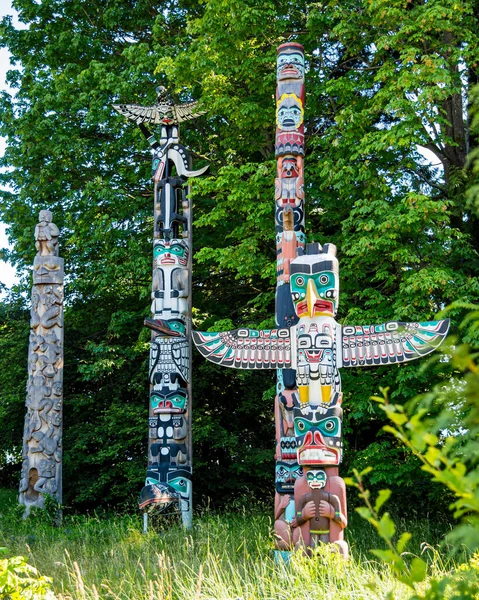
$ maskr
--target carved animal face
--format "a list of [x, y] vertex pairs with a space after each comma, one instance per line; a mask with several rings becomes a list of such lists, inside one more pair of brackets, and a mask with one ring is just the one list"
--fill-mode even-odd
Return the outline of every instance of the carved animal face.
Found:
[[296, 314], [300, 317], [308, 316], [312, 318], [316, 316], [335, 316], [338, 308], [339, 300], [339, 269], [337, 259], [330, 243], [328, 247], [329, 252], [312, 255], [303, 255], [290, 262], [290, 278], [291, 292]]
[[302, 161], [301, 157], [286, 156], [282, 159], [281, 164], [281, 170], [280, 174], [281, 178], [295, 178], [300, 176], [298, 161]]
[[168, 482], [172, 489], [174, 489], [181, 499], [185, 501], [189, 499], [191, 487], [191, 474], [185, 469], [177, 469], [177, 470], [169, 472], [167, 476]]
[[293, 493], [295, 481], [301, 477], [303, 473], [303, 470], [301, 466], [295, 463], [279, 462], [278, 460], [275, 467], [275, 479], [276, 489], [278, 493]]
[[294, 424], [297, 446], [297, 460], [300, 465], [317, 466], [328, 466], [340, 465], [342, 458], [342, 408], [337, 404], [333, 406], [322, 405], [315, 407], [310, 406], [294, 407]]
[[181, 388], [171, 391], [167, 388], [163, 388], [160, 390], [153, 390], [150, 395], [150, 403], [152, 408], [153, 414], [174, 413], [185, 413], [187, 406], [187, 392]]

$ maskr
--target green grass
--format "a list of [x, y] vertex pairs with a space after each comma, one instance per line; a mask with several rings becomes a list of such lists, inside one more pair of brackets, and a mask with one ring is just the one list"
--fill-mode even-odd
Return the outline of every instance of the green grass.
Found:
[[[7, 546], [11, 555], [22, 555], [43, 574], [53, 578], [54, 591], [60, 599], [151, 600], [257, 600], [296, 600], [382, 598], [391, 590], [396, 598], [410, 598], [411, 592], [393, 577], [388, 568], [378, 563], [368, 550], [382, 546], [369, 524], [353, 514], [347, 531], [352, 559], [346, 563], [337, 555], [323, 549], [310, 559], [297, 553], [288, 565], [276, 565], [273, 558], [272, 525], [271, 515], [260, 509], [239, 509], [223, 515], [206, 512], [195, 519], [193, 532], [185, 533], [179, 524], [165, 518], [157, 518], [147, 535], [142, 534], [142, 519], [140, 513], [106, 518], [65, 515], [62, 526], [57, 528], [45, 524], [41, 516], [23, 522], [19, 516], [15, 493], [0, 490], [0, 546]], [[443, 560], [437, 547], [447, 528], [424, 520], [408, 523], [400, 521], [397, 525], [399, 534], [407, 527], [414, 535], [409, 550], [428, 559], [432, 575], [453, 569], [452, 559]]]

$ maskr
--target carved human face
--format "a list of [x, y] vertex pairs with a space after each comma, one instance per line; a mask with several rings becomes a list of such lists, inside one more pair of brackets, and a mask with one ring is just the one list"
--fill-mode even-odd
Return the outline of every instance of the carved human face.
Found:
[[41, 210], [39, 216], [39, 221], [42, 223], [51, 223], [52, 221], [53, 215], [51, 211], [47, 210]]
[[296, 45], [284, 45], [280, 50], [277, 59], [277, 78], [279, 81], [287, 79], [302, 79], [304, 76], [304, 56], [303, 54]]
[[311, 469], [312, 470], [307, 470], [306, 475], [306, 479], [308, 484], [311, 489], [321, 489], [325, 487], [327, 480], [327, 476], [325, 472], [321, 470]]
[[[309, 325], [301, 325], [298, 329], [297, 343], [298, 351], [298, 363], [312, 365], [316, 364], [333, 367], [335, 362], [333, 347], [334, 341], [331, 335], [319, 332], [317, 324], [313, 322]], [[310, 378], [314, 380], [319, 378], [319, 372], [311, 368]], [[329, 385], [332, 383], [328, 381], [325, 383]]]
[[283, 94], [277, 103], [277, 125], [280, 130], [285, 131], [295, 131], [302, 125], [304, 117], [304, 112], [302, 102], [300, 98], [294, 94]]
[[171, 240], [156, 240], [154, 246], [154, 260], [157, 268], [177, 266], [180, 267], [187, 267], [189, 252], [187, 242], [181, 239], [173, 239]]
[[329, 466], [340, 465], [342, 458], [342, 408], [338, 404], [329, 407], [322, 405], [315, 407], [310, 406], [294, 408], [294, 425], [297, 444], [297, 460], [300, 465], [315, 466]]

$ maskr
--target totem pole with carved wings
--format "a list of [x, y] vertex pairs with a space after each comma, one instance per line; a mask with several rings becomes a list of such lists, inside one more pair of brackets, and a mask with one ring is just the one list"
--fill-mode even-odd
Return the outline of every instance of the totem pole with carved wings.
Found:
[[340, 369], [401, 363], [423, 357], [436, 349], [447, 335], [449, 320], [411, 323], [396, 321], [375, 325], [341, 326], [335, 319], [339, 303], [339, 267], [334, 244], [305, 244], [303, 168], [304, 144], [304, 50], [299, 44], [289, 43], [278, 47], [277, 70], [277, 118], [276, 151], [278, 170], [275, 199], [277, 254], [276, 328], [269, 330], [240, 329], [218, 333], [192, 331], [193, 339], [202, 356], [217, 364], [240, 369], [279, 369], [275, 410], [276, 428], [276, 481], [275, 528], [277, 557], [286, 559], [291, 549], [302, 547], [308, 552], [319, 543], [330, 543], [346, 557], [349, 549], [342, 533], [347, 525], [347, 513], [345, 483], [337, 471], [342, 459], [342, 398]]

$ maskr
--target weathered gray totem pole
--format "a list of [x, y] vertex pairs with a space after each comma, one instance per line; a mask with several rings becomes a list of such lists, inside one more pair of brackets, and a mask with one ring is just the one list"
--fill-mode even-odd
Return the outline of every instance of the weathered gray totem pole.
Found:
[[35, 243], [37, 251], [33, 267], [33, 280], [29, 346], [26, 409], [22, 455], [23, 460], [19, 490], [19, 502], [25, 506], [25, 517], [33, 507], [43, 508], [46, 494], [61, 504], [62, 500], [62, 415], [63, 393], [63, 304], [64, 260], [58, 256], [58, 241], [59, 229], [52, 221], [52, 212], [42, 209], [35, 231]]
[[[177, 106], [170, 100], [165, 88], [160, 88], [156, 106], [120, 105], [113, 108], [136, 122], [152, 147], [153, 153], [152, 171], [154, 188], [153, 272], [151, 318], [145, 319], [145, 324], [151, 331], [148, 465], [145, 485], [140, 493], [139, 506], [144, 512], [145, 531], [147, 526], [147, 514], [171, 509], [181, 511], [184, 526], [190, 529], [192, 522], [192, 484], [191, 397], [191, 294], [192, 212], [186, 184], [188, 178], [202, 175], [208, 167], [195, 171], [191, 170], [191, 160], [185, 147], [179, 144], [179, 123], [199, 116], [195, 102]], [[160, 125], [162, 130], [158, 141], [147, 128], [145, 124]]]
[[200, 353], [210, 361], [230, 367], [249, 369], [278, 369], [277, 395], [275, 402], [276, 436], [276, 478], [275, 529], [277, 558], [287, 559], [292, 548], [303, 548], [307, 553], [320, 543], [327, 543], [346, 557], [349, 551], [343, 533], [347, 523], [347, 513], [345, 483], [337, 471], [342, 459], [342, 395], [339, 368], [358, 367], [397, 363], [418, 358], [432, 352], [446, 336], [449, 324], [448, 320], [422, 323], [389, 322], [381, 325], [361, 326], [341, 326], [335, 319], [339, 301], [339, 269], [335, 245], [305, 244], [303, 168], [304, 144], [304, 50], [299, 44], [289, 43], [278, 47], [277, 70], [277, 122], [276, 143], [277, 171], [275, 201], [277, 256], [276, 329], [259, 330], [240, 329], [223, 333], [193, 332], [193, 339]]

